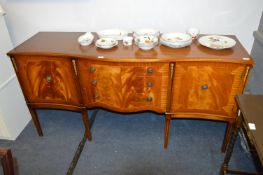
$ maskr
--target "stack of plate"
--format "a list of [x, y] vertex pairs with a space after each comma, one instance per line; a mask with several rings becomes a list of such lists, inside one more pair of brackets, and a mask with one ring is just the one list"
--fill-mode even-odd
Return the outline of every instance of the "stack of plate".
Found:
[[182, 33], [166, 33], [162, 35], [160, 39], [160, 43], [163, 45], [173, 48], [180, 48], [188, 46], [192, 43], [192, 37], [190, 35]]

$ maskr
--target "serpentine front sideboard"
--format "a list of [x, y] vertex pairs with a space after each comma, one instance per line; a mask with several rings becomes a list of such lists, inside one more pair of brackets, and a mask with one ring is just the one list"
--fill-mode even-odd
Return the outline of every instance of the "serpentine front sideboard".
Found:
[[169, 134], [170, 122], [172, 118], [189, 118], [214, 120], [227, 122], [227, 127], [222, 149], [224, 151], [229, 140], [237, 109], [235, 102], [235, 95], [243, 92], [250, 69], [254, 63], [248, 54], [235, 36], [229, 36], [238, 42], [232, 49], [215, 50], [202, 46], [196, 41], [186, 48], [175, 49], [160, 45], [149, 51], [140, 50], [136, 45], [125, 46], [121, 43], [111, 49], [101, 49], [92, 44], [88, 46], [80, 46], [77, 40], [83, 33], [71, 32], [40, 32], [8, 53], [11, 59], [22, 89], [34, 123], [40, 136], [42, 131], [35, 109], [40, 108], [56, 108], [82, 112], [87, 138], [92, 139], [86, 109], [99, 107], [119, 112], [135, 112], [148, 110], [165, 114], [164, 141], [164, 146], [167, 147]]

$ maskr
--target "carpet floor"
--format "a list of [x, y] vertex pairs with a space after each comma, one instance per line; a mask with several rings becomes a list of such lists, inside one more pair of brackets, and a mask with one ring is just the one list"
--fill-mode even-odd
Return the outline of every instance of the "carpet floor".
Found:
[[[218, 122], [206, 120], [198, 120], [176, 119], [172, 121], [171, 125], [168, 149], [163, 149], [163, 134], [164, 116], [159, 114], [148, 112], [128, 114], [124, 114], [116, 113], [104, 110], [99, 110], [92, 124], [92, 141], [87, 141], [84, 147], [74, 171], [73, 175], [101, 175], [105, 174], [110, 175], [218, 175], [225, 155], [221, 151], [221, 146], [224, 136], [226, 125], [224, 122]], [[84, 134], [84, 128], [80, 113], [60, 110], [37, 110], [44, 134], [44, 137], [39, 137], [31, 121], [15, 141], [0, 140], [0, 147], [7, 147], [11, 148], [14, 159], [15, 169], [16, 175], [61, 175], [66, 174], [78, 146]], [[230, 163], [230, 167], [253, 171], [256, 169], [252, 160], [252, 156], [243, 149], [238, 141], [235, 147]], [[89, 114], [95, 111], [90, 110]]]

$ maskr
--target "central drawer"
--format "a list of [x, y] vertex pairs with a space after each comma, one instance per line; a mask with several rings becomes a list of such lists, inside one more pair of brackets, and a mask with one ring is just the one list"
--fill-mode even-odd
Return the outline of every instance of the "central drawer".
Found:
[[108, 109], [124, 112], [132, 112], [146, 110], [150, 110], [158, 112], [165, 112], [166, 108], [169, 65], [168, 63], [133, 63], [117, 62], [119, 63], [108, 62], [90, 61], [86, 59], [81, 59], [77, 61], [78, 73], [80, 79], [80, 83], [85, 106], [90, 107], [104, 107]]

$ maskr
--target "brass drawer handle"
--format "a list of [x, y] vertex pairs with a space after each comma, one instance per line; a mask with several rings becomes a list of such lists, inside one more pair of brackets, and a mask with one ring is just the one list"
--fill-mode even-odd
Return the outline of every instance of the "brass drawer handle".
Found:
[[94, 99], [99, 99], [100, 97], [98, 93], [95, 93], [94, 95]]
[[91, 74], [92, 73], [96, 72], [96, 67], [92, 66], [91, 66], [89, 70], [90, 70]]
[[207, 84], [203, 84], [201, 87], [202, 90], [207, 90], [209, 88]]
[[153, 75], [153, 71], [154, 72], [152, 68], [147, 68], [147, 73], [151, 75], [152, 73]]
[[146, 98], [146, 101], [151, 102], [153, 101], [153, 98], [149, 96], [149, 97]]
[[50, 82], [51, 84], [52, 78], [49, 74], [46, 78], [46, 80], [49, 84]]
[[151, 82], [147, 82], [147, 87], [149, 88], [153, 87], [153, 83]]
[[97, 79], [96, 81], [95, 79], [91, 81], [91, 84], [95, 86], [97, 85]]

